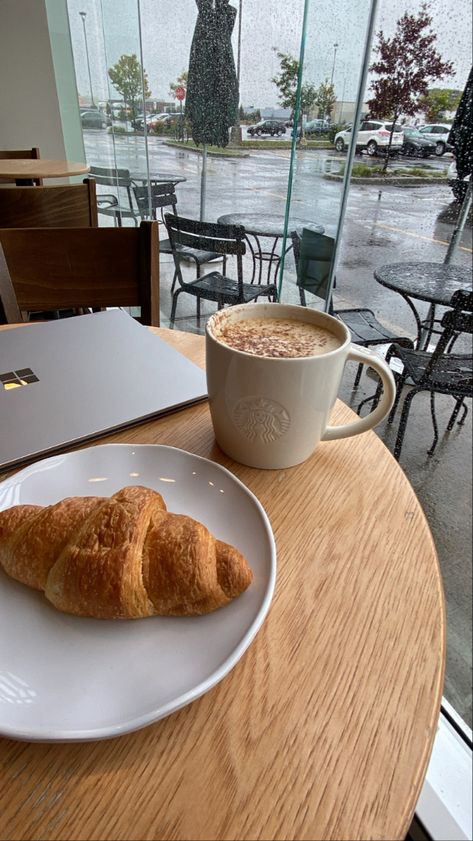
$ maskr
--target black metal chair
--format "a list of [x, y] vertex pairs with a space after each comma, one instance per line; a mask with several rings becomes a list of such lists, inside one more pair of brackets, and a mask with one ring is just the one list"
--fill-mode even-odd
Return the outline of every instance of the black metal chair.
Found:
[[[141, 218], [137, 208], [133, 202], [133, 191], [134, 183], [131, 178], [129, 170], [124, 168], [108, 168], [91, 166], [89, 174], [93, 178], [98, 186], [110, 186], [116, 188], [116, 193], [112, 194], [97, 193], [97, 205], [98, 213], [112, 217], [116, 226], [122, 227], [122, 219], [127, 218], [133, 219], [135, 226], [139, 225]], [[120, 203], [122, 195], [124, 203]]]
[[[155, 183], [148, 186], [134, 186], [133, 190], [137, 206], [142, 219], [153, 219], [164, 223], [164, 208], [171, 208], [173, 213], [177, 215], [176, 207], [177, 199], [174, 183]], [[196, 277], [200, 278], [202, 265], [211, 261], [222, 258], [222, 254], [212, 251], [207, 251], [176, 244], [176, 251], [181, 259], [185, 261], [194, 261], [196, 268]], [[173, 255], [173, 249], [168, 238], [160, 241], [159, 246], [159, 254]], [[175, 269], [170, 293], [173, 293], [178, 279], [177, 269]], [[223, 274], [226, 270], [226, 256], [223, 255]], [[159, 210], [161, 219], [156, 218]]]
[[[351, 333], [353, 343], [366, 347], [387, 344], [395, 342], [405, 347], [415, 347], [410, 337], [395, 334], [382, 324], [371, 309], [361, 308], [334, 310], [332, 296], [328, 283], [333, 258], [335, 242], [333, 238], [304, 228], [301, 236], [295, 231], [291, 233], [301, 305], [306, 306], [306, 290], [325, 301], [330, 296], [328, 312], [344, 323]], [[353, 386], [354, 390], [358, 386], [364, 365], [359, 365]]]
[[[245, 240], [245, 229], [241, 226], [222, 225], [216, 223], [202, 222], [166, 213], [165, 220], [173, 253], [179, 286], [173, 295], [170, 322], [172, 327], [174, 323], [177, 301], [180, 294], [184, 292], [195, 296], [197, 300], [197, 318], [200, 319], [200, 303], [202, 299], [216, 302], [219, 310], [226, 304], [232, 305], [250, 302], [263, 295], [275, 301], [278, 293], [275, 284], [260, 285], [244, 283], [242, 258], [246, 251]], [[235, 279], [216, 271], [211, 272], [190, 282], [184, 281], [181, 271], [179, 253], [177, 249], [180, 245], [204, 251], [211, 251], [221, 255], [231, 255], [236, 256], [237, 278]]]
[[[469, 354], [456, 354], [449, 352], [461, 334], [473, 334], [473, 292], [457, 291], [451, 298], [451, 308], [446, 311], [441, 319], [442, 331], [437, 346], [433, 352], [429, 352], [401, 347], [397, 344], [393, 344], [386, 357], [387, 362], [394, 357], [400, 360], [403, 366], [402, 373], [393, 372], [396, 379], [397, 388], [395, 401], [387, 422], [392, 423], [401, 398], [403, 389], [407, 379], [412, 386], [404, 398], [394, 451], [395, 458], [399, 460], [412, 401], [415, 395], [422, 391], [429, 391], [431, 412], [434, 431], [434, 439], [427, 455], [433, 455], [438, 442], [438, 427], [435, 412], [435, 393], [453, 396], [455, 400], [454, 409], [447, 425], [447, 430], [451, 431], [461, 409], [462, 415], [458, 423], [463, 425], [468, 410], [464, 402], [466, 398], [473, 398], [473, 356]], [[379, 386], [373, 398], [368, 398], [360, 404], [359, 411], [364, 403], [374, 399], [375, 406], [380, 397], [381, 390]]]

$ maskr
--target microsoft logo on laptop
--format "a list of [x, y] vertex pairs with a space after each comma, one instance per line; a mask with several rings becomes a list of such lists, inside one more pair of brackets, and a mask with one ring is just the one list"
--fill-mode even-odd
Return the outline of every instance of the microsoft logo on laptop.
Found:
[[18, 388], [39, 381], [39, 379], [30, 368], [25, 368], [0, 374], [0, 382], [3, 386], [4, 390], [9, 390]]

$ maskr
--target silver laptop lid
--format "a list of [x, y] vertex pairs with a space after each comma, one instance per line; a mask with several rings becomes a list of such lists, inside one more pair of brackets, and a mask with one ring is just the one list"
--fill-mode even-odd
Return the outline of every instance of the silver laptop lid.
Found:
[[0, 331], [0, 470], [40, 456], [201, 400], [207, 396], [205, 375], [203, 371], [124, 312], [114, 310], [36, 324], [27, 327]]

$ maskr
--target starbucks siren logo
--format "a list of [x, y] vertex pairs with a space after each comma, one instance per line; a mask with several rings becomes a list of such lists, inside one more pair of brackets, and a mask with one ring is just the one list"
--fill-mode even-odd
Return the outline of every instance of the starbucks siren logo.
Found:
[[277, 402], [262, 397], [246, 397], [237, 402], [233, 410], [233, 420], [237, 428], [251, 441], [260, 440], [264, 443], [269, 443], [281, 437], [288, 429], [290, 425], [290, 416], [286, 409]]

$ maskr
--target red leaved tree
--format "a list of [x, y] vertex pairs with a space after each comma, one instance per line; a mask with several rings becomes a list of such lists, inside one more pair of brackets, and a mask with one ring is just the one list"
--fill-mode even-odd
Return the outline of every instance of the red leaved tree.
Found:
[[374, 97], [367, 102], [371, 117], [392, 120], [392, 126], [383, 171], [387, 169], [394, 128], [400, 115], [413, 116], [419, 108], [419, 100], [427, 94], [429, 82], [453, 74], [453, 62], [443, 61], [434, 46], [437, 36], [431, 29], [432, 20], [429, 3], [423, 3], [417, 15], [406, 13], [397, 21], [396, 30], [392, 38], [385, 38], [382, 30], [377, 34], [378, 42], [374, 49], [378, 56], [369, 69], [378, 76], [370, 85]]

